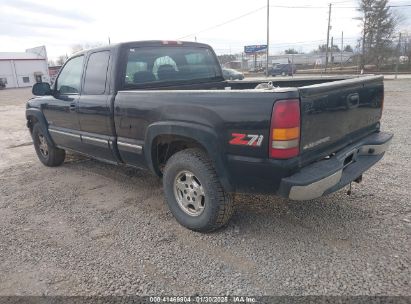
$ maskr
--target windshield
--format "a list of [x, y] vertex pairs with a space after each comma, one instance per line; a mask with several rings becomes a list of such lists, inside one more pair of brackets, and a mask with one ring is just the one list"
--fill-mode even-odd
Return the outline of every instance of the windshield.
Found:
[[197, 80], [214, 80], [221, 77], [219, 66], [213, 54], [209, 49], [201, 47], [174, 47], [169, 46], [165, 47], [147, 47], [131, 48], [127, 50], [127, 63], [125, 75], [125, 86], [128, 87], [153, 83], [157, 84], [175, 82], [191, 82]]

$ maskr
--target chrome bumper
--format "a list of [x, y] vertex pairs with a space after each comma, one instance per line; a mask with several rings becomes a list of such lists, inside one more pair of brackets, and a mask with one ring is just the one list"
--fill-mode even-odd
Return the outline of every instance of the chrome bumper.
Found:
[[279, 194], [292, 200], [311, 200], [333, 192], [338, 190], [359, 177], [367, 170], [380, 160], [389, 147], [393, 136], [392, 134], [380, 132], [372, 134], [364, 139], [345, 148], [329, 159], [319, 161], [301, 169], [299, 172], [289, 177], [282, 179], [280, 187]]

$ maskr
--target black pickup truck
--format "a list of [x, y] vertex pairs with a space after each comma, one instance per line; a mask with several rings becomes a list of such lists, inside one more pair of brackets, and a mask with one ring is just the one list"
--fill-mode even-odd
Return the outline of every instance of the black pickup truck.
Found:
[[52, 88], [46, 83], [35, 84], [32, 92], [37, 96], [27, 102], [26, 117], [38, 157], [45, 166], [59, 166], [65, 161], [65, 150], [75, 151], [106, 162], [148, 169], [163, 179], [165, 197], [173, 216], [184, 226], [197, 231], [210, 231], [226, 224], [233, 212], [233, 194], [237, 192], [256, 193], [273, 193], [294, 200], [311, 200], [335, 191], [354, 181], [360, 181], [363, 173], [382, 158], [393, 135], [379, 131], [384, 98], [382, 76], [374, 76], [346, 79], [285, 79], [270, 83], [254, 81], [225, 81], [215, 54], [209, 45], [190, 42], [156, 41], [141, 41], [124, 43], [81, 52], [74, 55], [64, 64]]

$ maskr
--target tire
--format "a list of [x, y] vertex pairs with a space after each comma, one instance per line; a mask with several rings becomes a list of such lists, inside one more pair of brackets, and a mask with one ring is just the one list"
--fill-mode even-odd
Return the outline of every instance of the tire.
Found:
[[[194, 231], [205, 232], [209, 232], [222, 227], [228, 223], [234, 211], [234, 204], [232, 196], [224, 190], [219, 180], [212, 164], [210, 160], [204, 151], [200, 149], [186, 149], [175, 154], [168, 160], [164, 172], [163, 179], [163, 183], [165, 198], [170, 210], [178, 222], [183, 226]], [[187, 191], [183, 194], [183, 189]], [[193, 199], [197, 198], [195, 203]]]
[[45, 165], [51, 167], [59, 166], [64, 162], [65, 158], [65, 150], [55, 147], [53, 143], [49, 140], [43, 127], [40, 123], [36, 123], [33, 127], [32, 136], [35, 149], [38, 157], [41, 162]]

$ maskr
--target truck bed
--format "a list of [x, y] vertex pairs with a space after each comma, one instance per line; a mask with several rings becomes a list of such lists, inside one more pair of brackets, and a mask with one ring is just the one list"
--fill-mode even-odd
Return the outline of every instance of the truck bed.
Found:
[[[276, 100], [291, 99], [301, 99], [301, 125], [300, 156], [282, 163], [288, 170], [282, 174], [290, 174], [305, 165], [329, 156], [346, 146], [379, 129], [379, 121], [381, 114], [383, 98], [383, 78], [379, 76], [364, 77], [344, 79], [338, 78], [279, 80], [273, 85], [285, 85], [267, 89], [251, 89], [261, 82], [248, 82], [238, 81], [173, 88], [169, 87], [158, 90], [135, 90], [119, 91], [115, 99], [114, 114], [116, 133], [120, 142], [142, 146], [143, 150], [147, 151], [144, 140], [147, 139], [147, 128], [158, 123], [173, 125], [184, 123], [188, 126], [202, 126], [216, 135], [210, 151], [216, 155], [225, 155], [224, 160], [233, 157], [248, 157], [250, 161], [258, 161], [268, 159], [270, 122], [273, 105]], [[263, 135], [264, 141], [258, 150], [243, 146], [228, 145], [230, 134], [238, 132]], [[139, 160], [125, 147], [119, 147], [120, 155], [126, 162], [138, 165]], [[291, 88], [290, 83], [296, 85]]]

